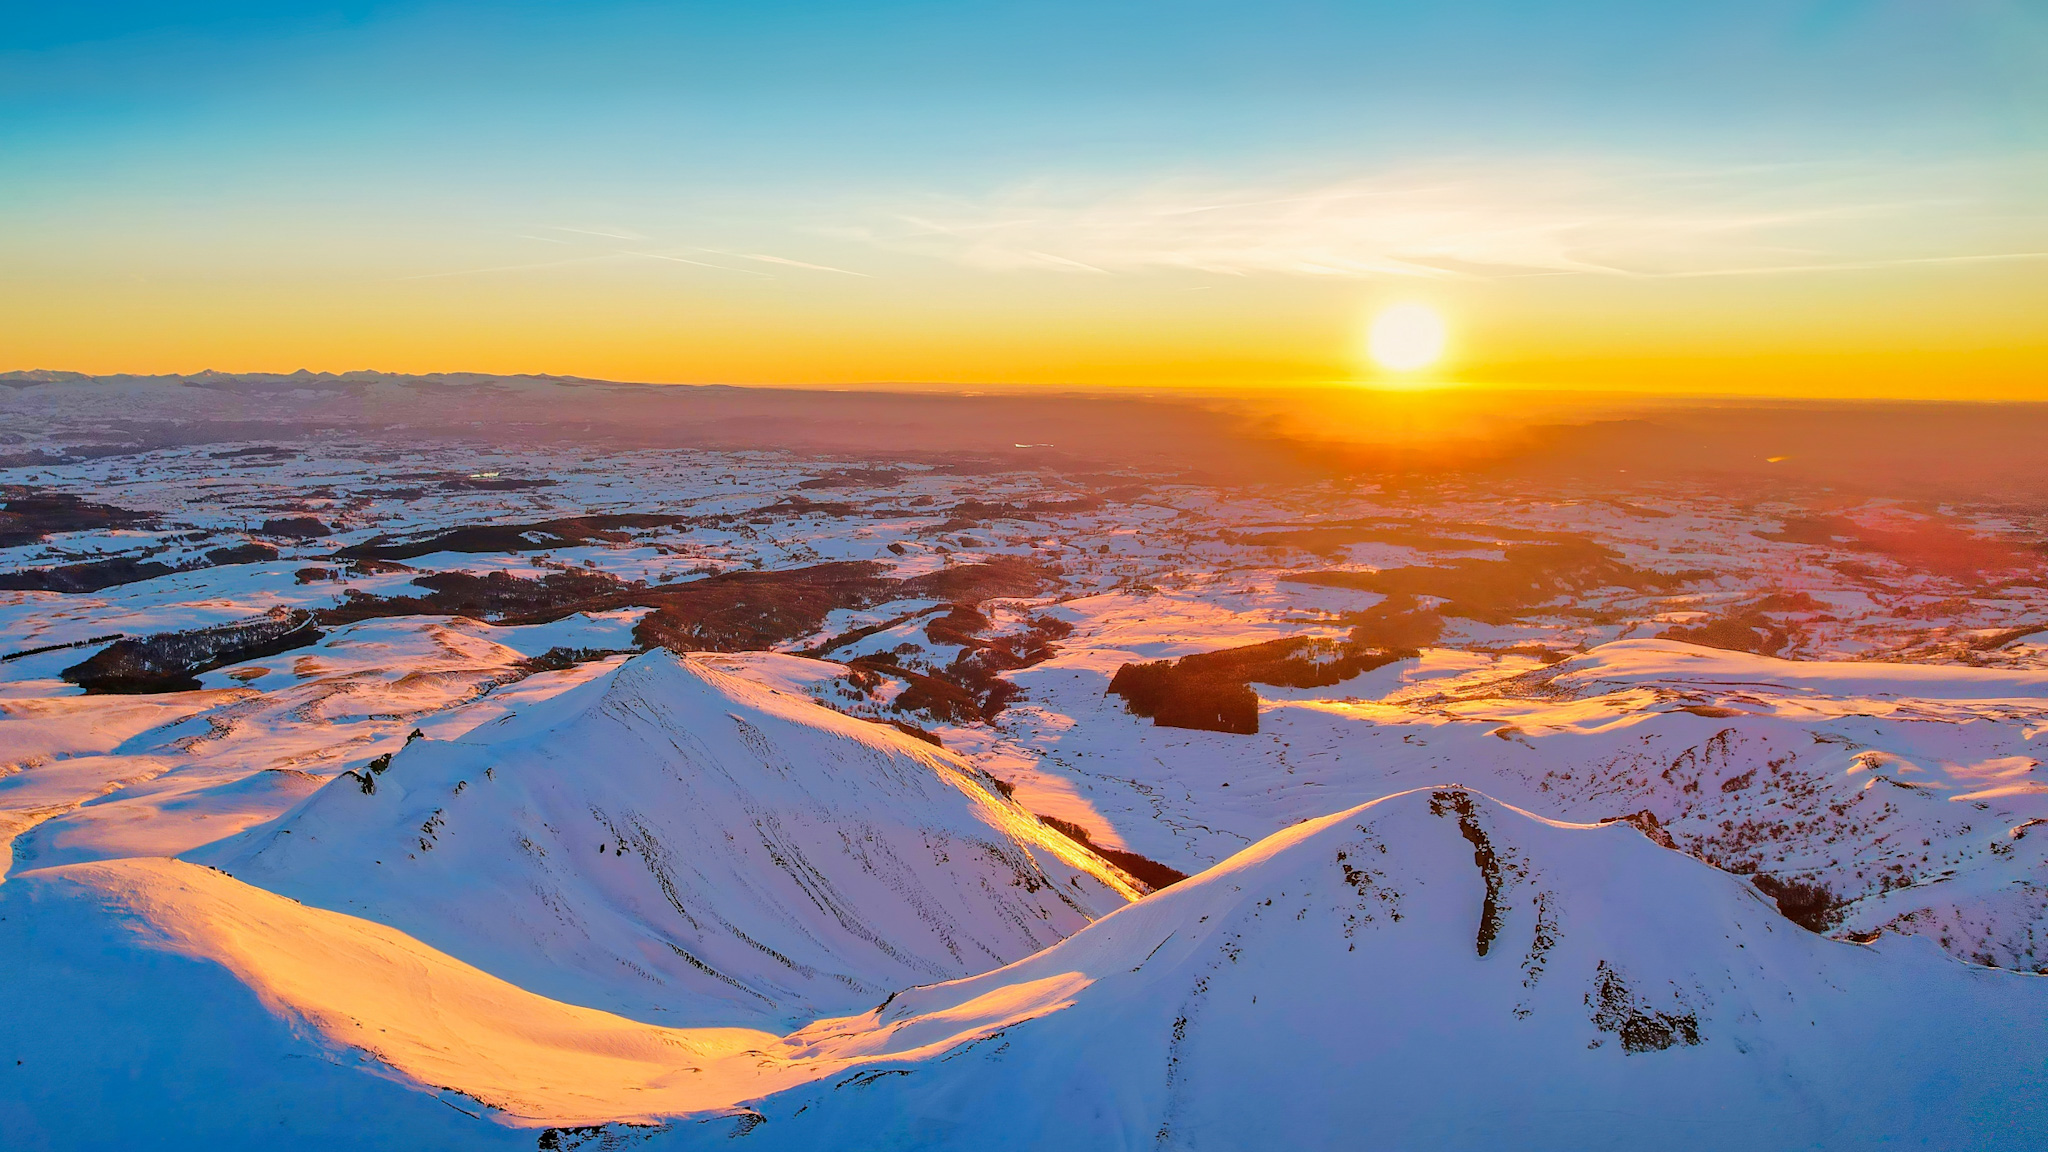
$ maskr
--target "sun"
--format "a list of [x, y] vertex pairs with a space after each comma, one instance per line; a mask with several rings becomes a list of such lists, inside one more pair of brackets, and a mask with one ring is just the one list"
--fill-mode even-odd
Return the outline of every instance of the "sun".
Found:
[[1419, 304], [1401, 304], [1385, 310], [1375, 318], [1369, 330], [1368, 345], [1372, 359], [1386, 369], [1404, 372], [1419, 370], [1436, 362], [1443, 355], [1448, 331], [1442, 319], [1432, 308]]

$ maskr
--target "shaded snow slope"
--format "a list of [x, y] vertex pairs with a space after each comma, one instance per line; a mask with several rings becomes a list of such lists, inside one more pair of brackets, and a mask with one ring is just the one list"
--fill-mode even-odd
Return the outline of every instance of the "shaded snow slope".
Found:
[[[746, 1146], [993, 1149], [1262, 1148], [1842, 1148], [1882, 1142], [1952, 1148], [2032, 1148], [2048, 1140], [2048, 979], [1962, 965], [1921, 940], [1890, 937], [1871, 947], [1825, 940], [1788, 923], [1743, 881], [1655, 845], [1630, 826], [1553, 823], [1460, 788], [1407, 792], [1278, 834], [1199, 877], [1148, 898], [1025, 962], [969, 980], [908, 991], [866, 1016], [818, 1023], [789, 1039], [824, 1051], [887, 1050], [926, 1030], [954, 1031], [1005, 995], [1036, 996], [1045, 1008], [1027, 1023], [987, 1021], [974, 1040], [929, 1059], [887, 1061], [765, 1099]], [[672, 1134], [687, 1143], [708, 1135], [693, 1127]]]
[[193, 855], [254, 884], [313, 904], [378, 920], [524, 988], [565, 1001], [687, 1024], [783, 1023], [872, 1004], [897, 988], [984, 972], [1055, 943], [1137, 894], [1125, 876], [1001, 797], [984, 776], [953, 755], [894, 731], [660, 651], [638, 657], [584, 684], [447, 740], [422, 738], [401, 749], [384, 769], [342, 775], [280, 819]]

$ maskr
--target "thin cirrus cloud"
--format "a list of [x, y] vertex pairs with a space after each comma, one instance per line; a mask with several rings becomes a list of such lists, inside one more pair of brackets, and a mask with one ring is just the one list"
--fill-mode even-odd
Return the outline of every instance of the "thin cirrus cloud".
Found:
[[1176, 271], [1214, 274], [1485, 279], [1538, 275], [1589, 275], [1656, 278], [1804, 273], [1926, 263], [2039, 258], [2048, 247], [2048, 214], [2010, 190], [2021, 183], [1975, 169], [1930, 167], [1904, 182], [1896, 169], [1860, 171], [1815, 165], [1680, 170], [1577, 166], [1415, 170], [1291, 185], [1225, 186], [1170, 181], [1095, 194], [1042, 181], [977, 200], [950, 200], [887, 213], [887, 223], [835, 230], [840, 237], [992, 271], [1055, 270], [1113, 273]]
[[[694, 258], [683, 252], [846, 276], [869, 278], [867, 273], [764, 253], [745, 253], [703, 248], [689, 248], [678, 251], [607, 247], [604, 251], [553, 260], [442, 270], [403, 276], [399, 280], [423, 280], [540, 271], [590, 265], [648, 260], [691, 266], [759, 278], [773, 278], [767, 272]], [[555, 231], [614, 240], [644, 241], [650, 238], [634, 233], [599, 231], [587, 229], [558, 227]], [[558, 238], [520, 234], [516, 238], [558, 244], [567, 243]]]

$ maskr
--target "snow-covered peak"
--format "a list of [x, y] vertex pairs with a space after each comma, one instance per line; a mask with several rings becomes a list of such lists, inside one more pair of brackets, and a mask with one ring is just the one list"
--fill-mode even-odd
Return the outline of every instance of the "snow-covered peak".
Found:
[[871, 1004], [898, 987], [984, 972], [1056, 942], [1137, 894], [1129, 878], [1006, 800], [985, 776], [941, 748], [658, 650], [452, 740], [417, 739], [390, 759], [341, 776], [282, 818], [195, 857], [277, 892], [394, 925], [461, 959], [559, 999], [689, 1024], [789, 1020]]
[[[1271, 836], [1200, 876], [1143, 900], [1032, 959], [977, 978], [906, 992], [866, 1017], [818, 1023], [791, 1039], [814, 1057], [862, 1051], [875, 1058], [862, 1093], [812, 1084], [757, 1103], [763, 1147], [891, 1146], [1052, 1148], [1085, 1116], [1097, 1147], [1607, 1147], [1625, 1127], [1688, 1148], [1848, 1147], [1879, 1138], [1927, 1140], [1940, 1147], [2024, 1147], [2048, 1133], [2048, 1117], [2008, 1109], [2039, 1088], [2038, 1067], [1989, 1054], [2037, 1052], [2048, 1035], [2048, 980], [1960, 964], [1920, 939], [1887, 938], [1873, 947], [1827, 940], [1789, 923], [1744, 881], [1660, 847], [1629, 825], [1551, 822], [1463, 788], [1406, 792]], [[1023, 1112], [947, 1108], [939, 1102], [1002, 1095], [1035, 1102]], [[935, 1033], [952, 1038], [944, 1054], [930, 1053]]]

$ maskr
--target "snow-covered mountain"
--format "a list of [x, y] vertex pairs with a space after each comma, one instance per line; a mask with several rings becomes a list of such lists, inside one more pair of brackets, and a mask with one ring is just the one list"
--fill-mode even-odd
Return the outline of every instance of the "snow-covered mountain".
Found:
[[454, 956], [549, 997], [650, 1018], [702, 1025], [793, 1021], [870, 1006], [897, 988], [985, 972], [1057, 942], [1139, 893], [1127, 876], [1005, 799], [990, 779], [955, 756], [888, 727], [839, 715], [812, 702], [659, 650], [638, 657], [580, 686], [448, 740], [418, 738], [391, 757], [338, 777], [280, 819], [190, 857], [277, 893], [393, 925]]
[[1056, 659], [1014, 675], [1031, 701], [1006, 715], [1005, 763], [991, 767], [1020, 781], [1018, 795], [1044, 811], [1059, 811], [1034, 787], [1040, 779], [1072, 789], [1137, 852], [1192, 872], [1295, 822], [1402, 790], [1458, 780], [1535, 812], [1584, 823], [1630, 815], [1689, 854], [1783, 891], [1813, 925], [1844, 936], [1886, 929], [1925, 935], [1965, 960], [2029, 971], [2048, 970], [2048, 671], [1910, 662], [1789, 660], [1657, 639], [1615, 641], [1548, 663], [1524, 655], [1472, 654], [1438, 647], [1331, 687], [1305, 689], [1260, 686], [1261, 732], [1255, 737], [1154, 727], [1102, 693], [1128, 642], [1091, 649], [1073, 642]]
[[1022, 962], [968, 979], [908, 989], [862, 1015], [821, 1020], [785, 1036], [750, 1028], [662, 1027], [540, 997], [373, 921], [308, 907], [186, 862], [141, 859], [68, 865], [24, 874], [0, 887], [0, 940], [27, 975], [0, 985], [0, 1021], [36, 1032], [0, 1106], [28, 1147], [126, 1147], [145, 1126], [162, 1148], [216, 1148], [269, 1138], [302, 1147], [341, 1129], [366, 1148], [538, 1146], [943, 1149], [1311, 1148], [1568, 1149], [1667, 1146], [1706, 1149], [1851, 1148], [1883, 1143], [1951, 1149], [2031, 1149], [2048, 1139], [2048, 980], [1960, 963], [1922, 938], [1887, 936], [1871, 946], [1828, 940], [1788, 923], [1744, 881], [1657, 845], [1629, 824], [1581, 825], [1548, 821], [1459, 787], [1406, 792], [1274, 835], [1204, 874], [1126, 907]]
[[[1887, 937], [1871, 947], [1824, 939], [1788, 923], [1745, 882], [1655, 844], [1630, 825], [1550, 822], [1462, 788], [1406, 792], [1275, 835], [1198, 877], [1148, 898], [1023, 963], [967, 980], [908, 991], [867, 1016], [816, 1023], [787, 1041], [812, 1059], [870, 1053], [867, 1067], [760, 1100], [746, 1144], [756, 1148], [1130, 1149], [1285, 1148], [1581, 1149], [1656, 1146], [1736, 1149], [1849, 1148], [1881, 1143], [1946, 1148], [2039, 1148], [2048, 1140], [2048, 980], [1958, 963], [1924, 939]], [[681, 1126], [683, 1142], [722, 1145], [725, 1133]]]

